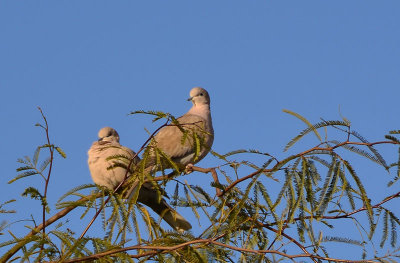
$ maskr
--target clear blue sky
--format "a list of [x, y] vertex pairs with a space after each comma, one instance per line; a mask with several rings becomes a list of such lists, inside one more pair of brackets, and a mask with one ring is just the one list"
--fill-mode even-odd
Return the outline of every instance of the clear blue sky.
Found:
[[[192, 86], [203, 86], [211, 95], [215, 137], [214, 150], [221, 153], [242, 148], [253, 148], [283, 157], [283, 145], [305, 127], [300, 121], [282, 112], [285, 108], [297, 112], [314, 122], [324, 119], [340, 119], [339, 111], [353, 122], [353, 127], [370, 140], [381, 140], [388, 130], [399, 129], [400, 61], [400, 1], [133, 1], [93, 1], [0, 1], [0, 117], [2, 142], [0, 146], [1, 166], [1, 202], [16, 197], [19, 202], [10, 206], [20, 212], [17, 216], [7, 216], [8, 221], [30, 217], [31, 208], [39, 203], [24, 199], [19, 195], [30, 182], [42, 188], [39, 178], [7, 184], [16, 174], [16, 159], [27, 155], [31, 156], [36, 146], [45, 142], [42, 131], [33, 125], [42, 120], [36, 106], [41, 106], [49, 121], [51, 140], [66, 151], [67, 159], [56, 158], [49, 193], [50, 202], [53, 206], [60, 195], [73, 187], [91, 182], [87, 164], [87, 150], [96, 138], [98, 129], [104, 126], [112, 126], [120, 133], [121, 143], [137, 150], [147, 137], [144, 127], [154, 129], [149, 117], [141, 116], [126, 116], [132, 110], [163, 110], [178, 116], [186, 112], [190, 106], [186, 99]], [[365, 169], [358, 171], [362, 178], [368, 177], [367, 191], [374, 191], [374, 185], [386, 183], [390, 178], [381, 168], [369, 174], [372, 168]], [[211, 177], [203, 174], [192, 174], [184, 179], [206, 186]], [[207, 157], [198, 166], [211, 167], [219, 164], [215, 158]], [[397, 152], [393, 149], [386, 158], [392, 162]], [[377, 191], [375, 200], [380, 200], [384, 193]], [[24, 223], [19, 223], [22, 235]]]

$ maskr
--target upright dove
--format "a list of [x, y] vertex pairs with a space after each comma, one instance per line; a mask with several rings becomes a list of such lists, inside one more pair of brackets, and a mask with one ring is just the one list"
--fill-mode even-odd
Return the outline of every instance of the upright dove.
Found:
[[177, 119], [180, 126], [171, 124], [162, 128], [155, 136], [153, 141], [150, 146], [153, 148], [150, 152], [150, 157], [146, 164], [147, 170], [159, 170], [169, 168], [173, 168], [170, 163], [164, 162], [160, 165], [156, 167], [156, 154], [154, 149], [157, 148], [170, 158], [181, 170], [186, 168], [187, 165], [196, 163], [205, 157], [210, 150], [214, 140], [214, 132], [212, 124], [212, 120], [210, 106], [210, 97], [207, 91], [200, 87], [195, 87], [190, 92], [190, 96], [188, 100], [193, 104], [190, 110], [185, 114]]
[[[111, 190], [115, 189], [125, 178], [125, 176], [129, 176], [132, 174], [127, 173], [127, 167], [133, 158], [133, 165], [138, 164], [140, 160], [131, 149], [123, 146], [119, 143], [119, 136], [116, 130], [110, 127], [103, 127], [98, 134], [99, 140], [94, 142], [88, 152], [88, 163], [91, 176], [94, 182], [99, 185], [104, 186]], [[191, 224], [187, 221], [171, 207], [167, 203], [164, 199], [160, 197], [159, 191], [155, 190], [152, 183], [144, 183], [140, 188], [137, 201], [144, 204], [149, 207], [158, 214], [173, 228], [178, 231], [183, 231], [191, 229]]]

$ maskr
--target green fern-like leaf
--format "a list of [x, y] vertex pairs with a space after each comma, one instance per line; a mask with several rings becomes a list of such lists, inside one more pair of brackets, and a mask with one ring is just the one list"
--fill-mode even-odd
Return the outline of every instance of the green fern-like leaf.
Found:
[[399, 146], [398, 153], [398, 158], [397, 162], [390, 165], [390, 167], [395, 167], [396, 165], [397, 169], [396, 176], [395, 175], [394, 179], [387, 184], [388, 186], [389, 187], [393, 185], [395, 183], [400, 179], [400, 148]]
[[364, 242], [357, 240], [355, 240], [347, 238], [339, 237], [325, 236], [322, 240], [322, 242], [337, 242], [349, 244], [360, 246], [362, 247], [364, 244]]
[[[176, 171], [180, 171], [179, 168], [175, 162], [173, 161], [172, 160], [168, 155], [164, 153], [161, 149], [157, 148], [157, 153], [162, 156], [163, 160], [166, 160], [171, 167]], [[158, 163], [162, 163], [161, 161]]]
[[[333, 157], [332, 161], [329, 168], [323, 185], [320, 191], [319, 200], [316, 209], [321, 211], [321, 206], [322, 207], [325, 206], [326, 208], [327, 203], [325, 202], [329, 202], [332, 193], [328, 195], [327, 194], [330, 183], [332, 181], [332, 177], [334, 176], [336, 168], [338, 165], [338, 163], [336, 157]], [[319, 215], [322, 215], [321, 212], [318, 212]], [[325, 211], [325, 208], [322, 210]]]
[[244, 149], [240, 149], [232, 151], [231, 151], [223, 155], [222, 156], [226, 158], [227, 157], [232, 156], [238, 154], [244, 153], [248, 153], [248, 151]]
[[[95, 184], [84, 184], [79, 186], [78, 186], [68, 191], [64, 194], [58, 199], [57, 204], [61, 203], [65, 198], [72, 195], [76, 196], [78, 192], [85, 189], [92, 188], [96, 186]], [[82, 197], [87, 195], [81, 194], [77, 195], [81, 197]], [[60, 207], [56, 207], [59, 209], [60, 209]]]
[[353, 190], [350, 183], [345, 176], [346, 175], [342, 172], [339, 174], [342, 185], [342, 191], [343, 189], [345, 193], [349, 203], [352, 210], [355, 210], [355, 203], [353, 195]]
[[37, 171], [33, 170], [31, 171], [27, 171], [22, 173], [18, 175], [13, 179], [8, 182], [8, 184], [10, 184], [20, 179], [34, 175], [37, 175], [38, 173]]
[[67, 158], [66, 153], [59, 147], [55, 147], [56, 151], [60, 154], [61, 157], [66, 158]]
[[194, 157], [194, 161], [195, 163], [198, 158], [199, 158], [201, 149], [202, 148], [200, 139], [196, 132], [193, 132], [192, 136], [193, 136], [194, 146], [194, 150], [195, 154]]
[[[379, 158], [375, 156], [377, 155], [373, 155], [355, 146], [351, 145], [345, 145], [341, 146], [341, 147], [346, 149], [350, 151], [360, 155], [376, 163], [385, 167], [387, 167], [387, 165], [383, 159], [384, 158]], [[340, 142], [336, 141], [332, 141], [338, 144], [340, 144]], [[380, 156], [379, 154], [378, 156]]]
[[305, 241], [305, 223], [304, 214], [304, 210], [300, 210], [299, 213], [299, 219], [301, 220], [297, 221], [297, 222], [296, 226], [300, 241], [304, 243]]
[[41, 147], [37, 147], [34, 153], [32, 160], [34, 166], [38, 166], [37, 165], [39, 158]]
[[381, 249], [384, 245], [386, 240], [387, 240], [388, 236], [388, 213], [389, 212], [385, 211], [383, 219], [383, 225], [382, 234], [382, 238], [380, 244]]
[[366, 208], [369, 221], [370, 225], [370, 233], [372, 234], [374, 226], [373, 215], [372, 207], [370, 201], [370, 200], [367, 196], [365, 189], [360, 179], [357, 175], [355, 171], [349, 163], [345, 160], [343, 160], [343, 164], [345, 165], [347, 169], [350, 173], [353, 179], [356, 183], [360, 191], [361, 197], [363, 201], [363, 203]]
[[[371, 152], [375, 155], [376, 159], [380, 161], [378, 163], [385, 167], [387, 169], [388, 166], [387, 166], [386, 162], [379, 152], [372, 146], [368, 145], [367, 146]], [[367, 140], [357, 132], [355, 131], [351, 131], [351, 134], [357, 138], [362, 142], [365, 143], [369, 143], [369, 141]]]
[[389, 135], [385, 135], [385, 138], [392, 141], [397, 143], [400, 144], [400, 140], [393, 136]]
[[212, 199], [210, 196], [205, 190], [198, 186], [191, 186], [192, 189], [201, 195], [202, 199], [206, 201], [207, 203], [211, 203]]
[[391, 245], [393, 248], [396, 247], [397, 241], [397, 232], [396, 230], [397, 226], [395, 218], [390, 215], [391, 231]]
[[289, 143], [285, 146], [284, 151], [286, 151], [291, 147], [298, 141], [306, 135], [312, 131], [316, 130], [323, 127], [332, 126], [342, 126], [349, 127], [348, 124], [348, 123], [341, 121], [322, 121], [309, 127], [305, 129], [298, 135], [291, 140], [290, 139]]
[[51, 158], [50, 157], [46, 159], [41, 163], [39, 170], [41, 173], [46, 169], [51, 162]]
[[184, 187], [184, 191], [186, 199], [193, 212], [197, 219], [200, 219], [200, 216], [197, 210], [196, 206], [192, 200], [189, 194], [188, 188], [186, 187]]
[[290, 207], [290, 211], [288, 215], [288, 222], [292, 222], [293, 219], [296, 211], [298, 209], [304, 213], [304, 207], [303, 203], [305, 184], [305, 174], [302, 172], [299, 173], [295, 172], [293, 177], [292, 177], [294, 182], [297, 194], [294, 205], [293, 207]]
[[342, 172], [339, 164], [337, 164], [333, 171], [332, 175], [333, 175], [331, 182], [328, 189], [327, 190], [324, 197], [323, 196], [323, 201], [318, 212], [319, 215], [323, 215], [325, 212], [328, 206], [329, 202], [331, 202], [334, 193], [335, 193], [337, 181], [339, 176]]
[[[3, 209], [4, 206], [14, 202], [16, 201], [16, 199], [13, 199], [6, 201], [0, 204], [0, 214], [5, 213], [16, 213], [16, 211], [14, 210], [9, 210]], [[1, 227], [0, 230], [1, 232]]]
[[262, 195], [264, 199], [268, 206], [269, 210], [273, 217], [276, 223], [280, 221], [277, 214], [276, 213], [274, 208], [274, 204], [273, 204], [269, 195], [266, 188], [265, 187], [262, 183], [258, 182], [257, 181], [255, 189], [256, 188], [258, 188]]
[[313, 184], [314, 180], [311, 170], [311, 165], [309, 161], [305, 158], [302, 161], [302, 167], [303, 173], [305, 176], [305, 182], [306, 198], [307, 202], [310, 204], [311, 211], [314, 211], [314, 207], [316, 202], [315, 199], [315, 193], [313, 189]]
[[329, 162], [317, 156], [309, 156], [311, 157], [307, 157], [309, 158], [316, 161], [321, 164], [324, 165], [324, 166], [329, 168], [332, 165]]
[[25, 197], [29, 197], [28, 196], [32, 199], [38, 200], [42, 200], [43, 198], [42, 194], [39, 191], [39, 190], [33, 187], [29, 187], [27, 188], [26, 188], [24, 192], [21, 195]]
[[154, 111], [148, 110], [150, 111], [140, 110], [135, 110], [137, 111], [133, 111], [128, 114], [128, 115], [132, 115], [143, 114], [155, 116], [160, 117], [161, 115], [161, 117], [165, 116], [164, 117], [168, 115], [169, 114], [159, 111]]
[[286, 169], [285, 170], [285, 181], [278, 195], [274, 204], [273, 203], [273, 208], [275, 208], [281, 201], [284, 194], [288, 189], [289, 183], [290, 183], [292, 179], [291, 177], [291, 173]]
[[315, 134], [319, 140], [320, 141], [322, 141], [322, 139], [316, 128], [313, 128], [313, 125], [305, 118], [299, 114], [291, 111], [289, 110], [284, 109], [283, 111], [286, 113], [287, 113], [296, 117], [305, 123]]

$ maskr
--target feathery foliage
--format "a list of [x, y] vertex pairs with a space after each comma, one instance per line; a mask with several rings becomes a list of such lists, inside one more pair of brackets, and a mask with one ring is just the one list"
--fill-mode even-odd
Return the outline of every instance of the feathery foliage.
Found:
[[[397, 200], [400, 193], [388, 194], [384, 200], [373, 200], [374, 192], [364, 186], [369, 177], [381, 175], [359, 173], [357, 164], [352, 161], [352, 154], [357, 154], [366, 160], [364, 165], [374, 165], [383, 168], [383, 173], [394, 171], [394, 176], [388, 186], [395, 185], [400, 177], [400, 142], [398, 138], [399, 130], [390, 131], [385, 142], [370, 142], [352, 128], [350, 121], [323, 121], [313, 124], [300, 114], [284, 110], [302, 121], [307, 127], [290, 140], [284, 149], [286, 151], [310, 132], [314, 132], [319, 144], [280, 159], [260, 149], [234, 150], [223, 154], [212, 151], [217, 167], [205, 168], [193, 167], [194, 175], [186, 175], [184, 169], [159, 148], [151, 137], [144, 146], [141, 163], [132, 167], [130, 159], [123, 155], [111, 156], [107, 159], [114, 162], [107, 170], [126, 169], [128, 177], [120, 189], [110, 190], [91, 184], [85, 184], [59, 194], [58, 202], [52, 208], [45, 192], [39, 187], [28, 186], [23, 192], [24, 196], [39, 200], [37, 205], [46, 215], [52, 212], [51, 217], [33, 218], [25, 236], [15, 235], [13, 229], [17, 222], [0, 221], [0, 235], [7, 240], [1, 242], [0, 246], [5, 252], [0, 261], [27, 261], [74, 262], [79, 261], [114, 262], [283, 262], [301, 260], [308, 262], [342, 262], [340, 253], [329, 245], [333, 242], [354, 246], [360, 253], [360, 259], [372, 258], [368, 262], [394, 262], [399, 259], [397, 233], [400, 223], [396, 209], [390, 210], [386, 205]], [[149, 181], [158, 192], [160, 198], [167, 195], [168, 185], [174, 184], [169, 203], [182, 214], [192, 219], [194, 230], [181, 233], [170, 229], [152, 210], [138, 202], [139, 188]], [[33, 179], [51, 187], [50, 177], [54, 159], [53, 152], [65, 159], [65, 151], [49, 142], [35, 149], [32, 157], [26, 157], [16, 160], [20, 165], [15, 176], [9, 183], [21, 180]], [[202, 137], [190, 129], [184, 129], [174, 116], [168, 113], [153, 111], [134, 111], [129, 114], [140, 114], [151, 115], [154, 122], [164, 118], [166, 125], [176, 125], [182, 132], [182, 143], [191, 142], [197, 159], [204, 144]], [[381, 144], [388, 148], [395, 147], [395, 160], [389, 164], [377, 149]], [[204, 184], [195, 185], [188, 183], [190, 176], [204, 176], [211, 172], [215, 181], [203, 180]], [[323, 138], [320, 128], [333, 130], [346, 138]], [[358, 231], [359, 235], [345, 232], [338, 234], [341, 224], [347, 224]], [[85, 222], [87, 229], [96, 227], [97, 231], [83, 232], [70, 222]], [[13, 204], [14, 199], [0, 204], [0, 213], [13, 213], [17, 211], [2, 208]], [[44, 124], [37, 124], [49, 134], [47, 121], [43, 114]], [[124, 197], [130, 186], [134, 189], [129, 198]], [[148, 163], [152, 163], [156, 168], [147, 173]], [[68, 216], [73, 209], [79, 216]], [[371, 249], [377, 240], [380, 248]], [[393, 250], [387, 253], [389, 245]]]

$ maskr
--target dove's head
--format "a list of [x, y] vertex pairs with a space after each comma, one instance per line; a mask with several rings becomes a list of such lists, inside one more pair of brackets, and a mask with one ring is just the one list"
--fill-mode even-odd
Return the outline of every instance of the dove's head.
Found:
[[192, 101], [193, 105], [197, 106], [204, 105], [210, 105], [210, 98], [208, 92], [204, 89], [200, 87], [194, 87], [190, 92], [190, 97], [188, 100], [188, 101]]
[[119, 135], [116, 130], [110, 127], [105, 127], [101, 129], [100, 130], [98, 133], [99, 141], [114, 141], [119, 142]]

